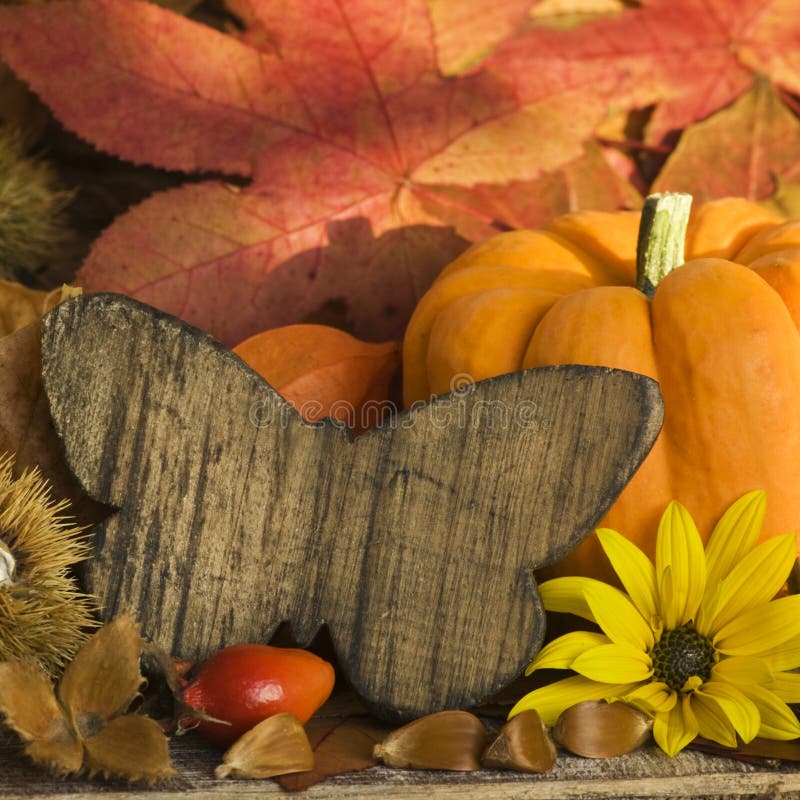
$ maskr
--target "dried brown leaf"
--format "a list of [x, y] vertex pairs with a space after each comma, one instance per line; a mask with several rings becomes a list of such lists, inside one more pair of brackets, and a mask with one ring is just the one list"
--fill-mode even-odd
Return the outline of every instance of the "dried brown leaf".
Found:
[[144, 780], [151, 783], [175, 775], [169, 756], [167, 739], [155, 721], [147, 717], [133, 714], [116, 718], [107, 723], [100, 731], [85, 742], [86, 756], [85, 766], [92, 774], [101, 773], [107, 776], [121, 776], [133, 781]]
[[77, 287], [63, 286], [51, 291], [43, 291], [32, 289], [12, 281], [0, 280], [0, 337], [5, 336], [38, 320], [48, 311], [64, 300], [82, 294], [82, 289]]
[[[306, 731], [314, 753], [314, 767], [310, 771], [277, 777], [281, 786], [288, 791], [302, 791], [335, 775], [363, 770], [376, 765], [378, 761], [373, 755], [373, 749], [391, 730], [391, 726], [363, 714], [353, 715], [349, 713], [350, 706], [346, 701], [340, 707], [342, 715], [330, 716], [315, 716], [306, 725]], [[325, 714], [324, 707], [320, 713]]]
[[85, 737], [94, 733], [96, 728], [116, 716], [125, 712], [138, 692], [143, 680], [139, 664], [143, 643], [138, 626], [130, 615], [122, 615], [106, 625], [91, 637], [78, 653], [63, 675], [58, 691], [59, 697], [77, 730]]
[[314, 755], [309, 741], [301, 722], [291, 713], [280, 713], [265, 719], [241, 736], [223, 756], [223, 763], [214, 771], [217, 778], [233, 777], [257, 779], [308, 771], [314, 768]]
[[730, 748], [702, 738], [698, 737], [688, 746], [692, 749], [728, 758], [755, 763], [762, 763], [766, 760], [783, 760], [796, 762], [800, 761], [800, 740], [786, 741], [772, 740], [758, 737], [747, 743], [741, 743], [735, 748]]
[[21, 474], [26, 468], [37, 467], [52, 486], [52, 496], [69, 499], [72, 505], [71, 513], [80, 524], [87, 525], [104, 518], [107, 513], [100, 505], [90, 501], [79, 487], [64, 460], [61, 443], [53, 428], [47, 399], [41, 383], [40, 326], [39, 321], [0, 339], [0, 452], [15, 453], [15, 474]]

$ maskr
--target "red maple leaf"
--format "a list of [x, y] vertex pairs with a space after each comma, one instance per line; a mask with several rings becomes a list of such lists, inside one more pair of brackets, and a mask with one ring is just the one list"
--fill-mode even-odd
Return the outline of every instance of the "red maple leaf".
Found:
[[466, 245], [448, 226], [466, 219], [490, 225], [499, 206], [496, 188], [490, 204], [475, 196], [448, 190], [515, 182], [508, 192], [518, 193], [543, 173], [575, 159], [604, 111], [603, 102], [576, 104], [568, 92], [557, 91], [523, 107], [503, 77], [484, 72], [450, 80], [439, 75], [429, 14], [423, 0], [326, 0], [285, 4], [258, 0], [237, 0], [234, 9], [246, 27], [241, 37], [226, 35], [152, 5], [131, 0], [82, 0], [0, 9], [0, 53], [68, 126], [101, 148], [127, 159], [179, 170], [212, 170], [254, 177], [246, 191], [234, 191], [217, 182], [195, 185], [154, 197], [125, 216], [99, 240], [78, 278], [89, 289], [118, 289], [176, 313], [232, 343], [262, 328], [299, 320], [330, 300], [347, 300], [352, 329], [366, 339], [399, 335], [412, 305], [439, 269]]

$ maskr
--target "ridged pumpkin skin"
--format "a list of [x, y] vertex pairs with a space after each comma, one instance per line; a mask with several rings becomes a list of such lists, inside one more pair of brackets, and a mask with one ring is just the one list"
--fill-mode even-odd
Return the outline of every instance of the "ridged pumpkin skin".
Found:
[[[693, 210], [686, 238], [686, 262], [660, 282], [652, 301], [634, 287], [639, 212], [581, 212], [560, 217], [543, 230], [507, 232], [471, 248], [446, 268], [415, 309], [403, 345], [405, 403], [448, 391], [455, 376], [481, 379], [523, 368], [568, 363], [615, 367], [642, 373], [659, 381], [665, 405], [665, 424], [653, 450], [600, 525], [621, 531], [653, 558], [658, 519], [669, 501], [676, 498], [688, 507], [705, 539], [725, 509], [747, 491], [761, 488], [769, 494], [762, 538], [800, 529], [800, 282], [800, 221], [788, 222], [745, 200], [731, 198], [708, 203]], [[550, 571], [547, 575], [578, 574], [609, 580], [614, 576], [594, 536]]]

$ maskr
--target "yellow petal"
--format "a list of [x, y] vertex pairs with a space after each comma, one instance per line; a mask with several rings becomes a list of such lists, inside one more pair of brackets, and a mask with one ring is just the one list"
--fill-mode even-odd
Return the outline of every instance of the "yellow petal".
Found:
[[574, 631], [561, 636], [547, 644], [539, 653], [525, 671], [526, 676], [538, 669], [569, 669], [574, 659], [586, 651], [599, 645], [609, 644], [611, 639], [600, 633], [580, 631]]
[[762, 653], [758, 656], [766, 660], [774, 671], [789, 670], [800, 668], [800, 636], [795, 635], [790, 639], [776, 648]]
[[650, 658], [644, 651], [626, 644], [606, 644], [587, 650], [572, 661], [571, 668], [579, 674], [596, 681], [608, 683], [628, 683], [648, 680], [653, 674]]
[[800, 703], [800, 674], [787, 672], [778, 672], [773, 675], [772, 680], [763, 686], [773, 693], [781, 700], [787, 703]]
[[710, 637], [712, 629], [712, 624], [716, 615], [722, 595], [722, 581], [718, 581], [714, 586], [707, 580], [706, 589], [700, 605], [694, 625], [695, 629], [703, 636]]
[[596, 533], [603, 549], [633, 603], [647, 621], [657, 614], [657, 592], [655, 567], [645, 554], [635, 545], [619, 533], [609, 529], [598, 529]]
[[751, 700], [738, 688], [721, 680], [708, 680], [694, 695], [700, 695], [715, 702], [737, 732], [745, 742], [749, 742], [757, 735], [761, 722], [759, 711], [755, 703]]
[[603, 583], [595, 579], [579, 577], [563, 577], [549, 580], [539, 585], [539, 591], [545, 611], [573, 614], [590, 621], [596, 622], [586, 602], [584, 595], [585, 588], [590, 585]]
[[678, 694], [671, 690], [667, 684], [659, 681], [649, 681], [628, 694], [619, 698], [619, 700], [635, 707], [651, 716], [671, 710], [677, 701]]
[[726, 625], [744, 611], [766, 603], [773, 599], [785, 582], [797, 557], [797, 537], [791, 533], [783, 536], [773, 537], [752, 550], [733, 568], [728, 576], [721, 584], [721, 593], [713, 619], [708, 621], [711, 630], [718, 630]]
[[678, 612], [676, 603], [674, 601], [672, 570], [671, 566], [667, 566], [663, 570], [659, 572], [657, 576], [659, 595], [660, 616], [663, 622], [664, 628], [673, 629], [677, 626]]
[[654, 644], [653, 631], [628, 597], [620, 590], [599, 581], [594, 581], [584, 587], [584, 595], [592, 615], [603, 631], [613, 642], [627, 644], [642, 651], [650, 650]]
[[760, 490], [747, 493], [729, 507], [715, 527], [706, 547], [707, 577], [709, 584], [713, 585], [724, 580], [732, 569], [753, 547], [758, 539], [763, 522], [766, 504], [766, 493]]
[[766, 738], [780, 740], [790, 740], [800, 737], [800, 724], [790, 708], [778, 697], [772, 692], [765, 688], [758, 686], [748, 686], [742, 690], [757, 706], [761, 719], [761, 726], [757, 735]]
[[733, 725], [716, 702], [697, 692], [692, 699], [692, 708], [696, 716], [699, 727], [699, 735], [727, 747], [736, 747], [738, 743]]
[[669, 568], [671, 575], [670, 597], [661, 597], [661, 616], [667, 629], [678, 627], [695, 618], [706, 587], [706, 563], [703, 545], [695, 524], [687, 509], [674, 500], [667, 508], [660, 521], [656, 546], [656, 572], [660, 577]]
[[765, 659], [747, 656], [736, 656], [722, 659], [712, 668], [712, 678], [722, 680], [738, 685], [764, 684], [772, 680], [774, 673]]
[[579, 676], [573, 676], [537, 689], [525, 695], [509, 712], [509, 719], [526, 710], [536, 710], [546, 726], [553, 726], [563, 710], [586, 700], [602, 700], [608, 698], [616, 698], [632, 691], [636, 688], [636, 684], [625, 684], [621, 685], [601, 683]]
[[693, 692], [698, 689], [701, 688], [704, 682], [700, 676], [696, 675], [690, 675], [685, 681], [680, 691], [684, 693]]
[[684, 694], [671, 710], [657, 715], [654, 722], [653, 733], [656, 742], [666, 754], [672, 757], [676, 755], [698, 735], [699, 725], [690, 703], [691, 696]]
[[714, 645], [720, 652], [730, 655], [758, 655], [776, 648], [798, 635], [800, 631], [800, 594], [782, 598], [746, 611], [719, 630], [714, 638]]

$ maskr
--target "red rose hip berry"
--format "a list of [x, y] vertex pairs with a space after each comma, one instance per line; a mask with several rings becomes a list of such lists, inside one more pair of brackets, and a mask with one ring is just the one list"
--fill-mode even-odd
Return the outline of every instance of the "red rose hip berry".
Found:
[[241, 644], [228, 647], [218, 652], [203, 664], [198, 674], [184, 689], [183, 700], [186, 705], [216, 719], [225, 720], [229, 725], [202, 720], [197, 723], [197, 731], [210, 742], [223, 746], [228, 746], [265, 718], [281, 712], [290, 712], [304, 724], [325, 701], [332, 691], [335, 676], [332, 664], [305, 650], [256, 644]]

